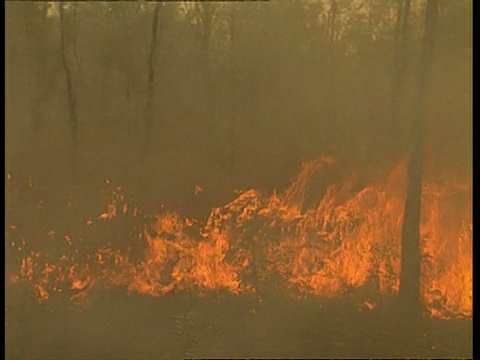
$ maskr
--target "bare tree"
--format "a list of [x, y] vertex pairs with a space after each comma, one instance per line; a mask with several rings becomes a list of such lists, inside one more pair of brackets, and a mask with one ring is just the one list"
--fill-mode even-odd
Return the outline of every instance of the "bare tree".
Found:
[[[336, 26], [338, 11], [338, 5], [337, 0], [330, 0], [330, 9], [328, 14], [327, 27], [327, 32], [329, 44], [329, 48], [327, 68], [328, 75], [327, 98], [327, 112], [328, 116], [327, 125], [327, 139], [330, 139], [334, 132], [337, 114], [336, 113], [335, 95], [336, 89], [336, 78], [335, 73], [336, 69], [335, 58], [335, 43], [337, 34], [336, 31]], [[327, 150], [331, 152], [331, 144], [328, 140], [327, 146]]]
[[401, 108], [401, 98], [405, 75], [407, 61], [406, 57], [408, 41], [409, 13], [410, 15], [411, 1], [409, 0], [398, 0], [398, 6], [395, 26], [394, 41], [395, 50], [394, 50], [393, 73], [394, 77], [393, 81], [392, 100], [392, 116], [390, 126], [389, 138], [391, 139], [392, 145], [393, 157], [395, 158], [398, 151], [398, 142], [400, 138], [399, 133], [399, 119]]
[[77, 172], [78, 142], [78, 125], [77, 102], [77, 91], [75, 81], [76, 81], [75, 77], [78, 73], [78, 55], [76, 47], [75, 34], [75, 30], [68, 21], [67, 17], [71, 17], [72, 21], [76, 17], [76, 11], [75, 4], [70, 3], [68, 16], [65, 12], [64, 4], [59, 4], [60, 26], [60, 36], [61, 58], [66, 77], [66, 84], [68, 104], [68, 114], [71, 134], [72, 156], [72, 169], [73, 181], [76, 181]]
[[153, 16], [151, 26], [151, 33], [150, 46], [147, 61], [147, 93], [145, 119], [145, 142], [144, 146], [145, 152], [147, 154], [151, 144], [151, 135], [153, 128], [153, 102], [155, 87], [156, 74], [155, 70], [157, 49], [161, 40], [161, 32], [158, 31], [162, 25], [161, 16], [161, 8], [163, 7], [163, 3], [156, 3], [154, 6]]
[[104, 38], [101, 44], [99, 60], [101, 65], [99, 65], [101, 86], [101, 100], [102, 114], [106, 113], [107, 100], [111, 92], [110, 86], [115, 77], [119, 77], [122, 81], [122, 94], [127, 102], [131, 101], [134, 90], [138, 58], [139, 60], [138, 47], [132, 42], [138, 39], [134, 37], [138, 32], [138, 11], [136, 3], [128, 4], [121, 3], [113, 5], [109, 3], [102, 7], [95, 13], [101, 16], [100, 20], [102, 25], [107, 25], [101, 35]]
[[400, 298], [407, 311], [418, 315], [421, 309], [420, 296], [421, 258], [420, 241], [421, 202], [422, 188], [424, 133], [424, 111], [428, 80], [430, 71], [434, 45], [438, 13], [438, 0], [428, 0], [426, 11], [423, 44], [417, 79], [417, 95], [415, 99], [414, 116], [410, 131], [410, 146], [409, 153], [407, 194], [402, 231], [402, 266], [400, 288]]
[[236, 161], [237, 124], [237, 114], [236, 91], [236, 72], [235, 65], [236, 67], [235, 58], [235, 39], [236, 13], [235, 4], [231, 4], [230, 11], [230, 19], [229, 26], [230, 34], [230, 86], [231, 92], [230, 96], [231, 106], [231, 115], [229, 131], [230, 149], [230, 165], [234, 166]]

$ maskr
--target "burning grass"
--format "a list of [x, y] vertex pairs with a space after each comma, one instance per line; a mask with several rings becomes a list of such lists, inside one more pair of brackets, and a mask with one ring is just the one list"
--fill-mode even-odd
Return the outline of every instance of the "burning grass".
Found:
[[[152, 216], [142, 213], [137, 205], [128, 203], [120, 187], [115, 191], [106, 211], [97, 216], [96, 220], [82, 219], [83, 226], [90, 228], [90, 233], [107, 224], [107, 232], [118, 227], [124, 229], [117, 235], [130, 238], [132, 246], [122, 249], [111, 245], [79, 247], [80, 236], [49, 230], [45, 237], [55, 242], [56, 254], [43, 244], [33, 242], [12, 224], [6, 231], [6, 238], [18, 259], [18, 270], [9, 278], [13, 282], [25, 281], [30, 284], [38, 302], [44, 302], [55, 296], [68, 296], [73, 302], [84, 303], [92, 289], [119, 287], [128, 292], [159, 296], [176, 291], [187, 291], [198, 295], [221, 290], [234, 294], [259, 292], [266, 283], [279, 279], [286, 292], [297, 297], [314, 296], [324, 298], [336, 297], [354, 293], [362, 296], [366, 309], [373, 309], [384, 295], [398, 293], [400, 268], [400, 239], [405, 193], [404, 166], [400, 166], [383, 182], [356, 189], [353, 181], [328, 187], [316, 206], [306, 208], [310, 188], [315, 186], [312, 175], [319, 174], [326, 166], [335, 166], [332, 158], [322, 157], [315, 161], [304, 164], [296, 180], [284, 193], [265, 196], [255, 190], [242, 191], [232, 202], [212, 210], [205, 223], [168, 212]], [[470, 317], [472, 313], [472, 228], [470, 214], [470, 191], [451, 184], [429, 182], [424, 185], [421, 235], [424, 260], [422, 266], [422, 293], [426, 308], [432, 316], [445, 318]], [[138, 249], [142, 249], [142, 256], [137, 256]]]

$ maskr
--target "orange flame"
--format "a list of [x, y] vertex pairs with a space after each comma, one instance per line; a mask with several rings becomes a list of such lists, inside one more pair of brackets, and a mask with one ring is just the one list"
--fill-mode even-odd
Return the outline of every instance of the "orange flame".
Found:
[[[124, 287], [127, 291], [159, 296], [172, 291], [192, 291], [198, 294], [223, 290], [235, 294], [257, 291], [264, 283], [278, 274], [289, 293], [304, 296], [332, 297], [369, 290], [361, 301], [363, 309], [373, 310], [381, 295], [396, 293], [399, 289], [401, 230], [405, 193], [405, 167], [400, 165], [383, 184], [373, 184], [357, 191], [350, 180], [342, 186], [329, 186], [316, 206], [304, 209], [312, 176], [335, 162], [330, 157], [324, 157], [304, 164], [296, 181], [281, 195], [264, 196], [254, 189], [240, 193], [236, 199], [222, 207], [213, 209], [204, 226], [195, 219], [186, 219], [171, 212], [158, 215], [145, 225], [140, 237], [146, 245], [142, 261], [136, 260], [127, 252], [104, 247], [83, 255], [74, 248], [72, 238], [67, 235], [63, 239], [70, 249], [69, 255], [64, 254], [54, 262], [39, 250], [21, 258], [19, 274], [14, 279], [32, 282], [38, 302], [47, 301], [55, 293], [71, 293], [71, 301], [83, 301], [93, 288]], [[472, 231], [470, 207], [471, 203], [469, 187], [460, 187], [456, 184], [438, 184], [430, 182], [424, 185], [421, 234], [424, 259], [422, 265], [422, 297], [431, 316], [447, 317], [472, 316]], [[99, 216], [101, 223], [122, 216], [139, 217], [139, 207], [129, 205], [118, 187], [106, 211]], [[95, 224], [89, 220], [82, 222], [91, 228]]]

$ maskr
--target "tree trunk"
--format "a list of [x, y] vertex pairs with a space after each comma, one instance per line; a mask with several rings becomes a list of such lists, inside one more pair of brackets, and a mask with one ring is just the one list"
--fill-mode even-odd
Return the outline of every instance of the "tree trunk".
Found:
[[395, 48], [394, 52], [393, 75], [392, 104], [391, 106], [392, 116], [389, 129], [390, 130], [388, 135], [391, 140], [392, 158], [391, 157], [392, 163], [396, 163], [400, 146], [401, 138], [402, 138], [399, 126], [399, 121], [401, 109], [401, 98], [405, 75], [407, 61], [406, 57], [408, 37], [408, 20], [411, 4], [411, 0], [399, 0], [398, 3], [397, 18], [396, 22], [394, 44]]
[[202, 35], [201, 39], [202, 47], [203, 67], [203, 71], [205, 86], [205, 99], [207, 123], [207, 143], [210, 144], [210, 152], [214, 153], [216, 149], [215, 132], [215, 126], [216, 128], [214, 111], [215, 105], [215, 97], [210, 70], [210, 58], [209, 54], [210, 50], [210, 43], [213, 26], [213, 20], [215, 9], [215, 5], [207, 3], [197, 4], [196, 10], [202, 26]]
[[233, 3], [231, 7], [230, 26], [230, 87], [231, 91], [230, 95], [231, 107], [231, 118], [230, 122], [229, 133], [230, 165], [232, 169], [236, 166], [236, 145], [237, 135], [236, 133], [237, 129], [237, 107], [236, 100], [235, 57], [234, 48], [235, 50], [235, 20], [236, 20], [234, 4]]
[[430, 72], [435, 36], [438, 8], [438, 0], [428, 0], [426, 13], [423, 46], [418, 72], [417, 82], [417, 93], [414, 111], [414, 118], [411, 126], [408, 171], [408, 179], [407, 194], [402, 231], [402, 268], [400, 282], [400, 296], [401, 302], [407, 314], [420, 314], [421, 310], [420, 288], [421, 264], [420, 231], [423, 160], [424, 130], [424, 111], [428, 77]]
[[145, 108], [143, 127], [143, 133], [140, 138], [139, 151], [138, 153], [140, 157], [139, 162], [139, 168], [137, 180], [137, 191], [139, 195], [139, 199], [141, 203], [147, 201], [148, 192], [145, 181], [149, 178], [147, 173], [148, 165], [147, 159], [152, 151], [152, 136], [154, 125], [154, 101], [155, 91], [157, 52], [160, 40], [159, 32], [161, 25], [161, 8], [164, 3], [156, 3], [154, 6], [151, 28], [150, 46], [147, 56], [147, 75], [146, 102], [144, 102]]
[[[66, 75], [66, 83], [68, 102], [68, 112], [71, 135], [72, 157], [72, 181], [76, 182], [77, 178], [77, 166], [78, 144], [78, 128], [77, 105], [77, 97], [76, 90], [73, 83], [74, 81], [73, 76], [76, 71], [72, 70], [69, 58], [77, 59], [76, 50], [77, 49], [69, 50], [67, 46], [67, 40], [75, 47], [75, 42], [71, 39], [67, 39], [65, 24], [65, 15], [62, 3], [59, 7], [60, 19], [60, 40], [62, 64]], [[76, 14], [73, 12], [72, 17]]]
[[155, 6], [152, 22], [150, 47], [147, 62], [148, 75], [147, 82], [147, 97], [145, 119], [145, 133], [144, 156], [146, 156], [150, 150], [151, 140], [151, 135], [153, 128], [153, 102], [155, 87], [155, 71], [156, 57], [158, 38], [158, 32], [160, 24], [160, 9], [163, 4], [157, 3]]
[[331, 0], [328, 26], [329, 50], [327, 68], [328, 75], [327, 90], [326, 88], [327, 94], [326, 98], [327, 102], [327, 115], [328, 117], [326, 125], [326, 133], [324, 137], [326, 142], [326, 151], [331, 153], [333, 145], [336, 141], [331, 136], [336, 133], [335, 129], [337, 118], [335, 101], [336, 97], [335, 93], [336, 91], [335, 66], [335, 48], [336, 26], [336, 21], [338, 10], [338, 5], [336, 0]]

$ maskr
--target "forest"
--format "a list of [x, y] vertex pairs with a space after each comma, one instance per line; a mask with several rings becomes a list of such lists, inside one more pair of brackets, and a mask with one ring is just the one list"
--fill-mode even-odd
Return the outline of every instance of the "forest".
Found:
[[[249, 1], [7, 2], [5, 6], [6, 276], [6, 344], [8, 359], [147, 359], [205, 357], [471, 357], [472, 273], [472, 2], [468, 0], [255, 0]], [[421, 321], [393, 299], [399, 293], [423, 303]], [[398, 318], [419, 321], [413, 331]]]

